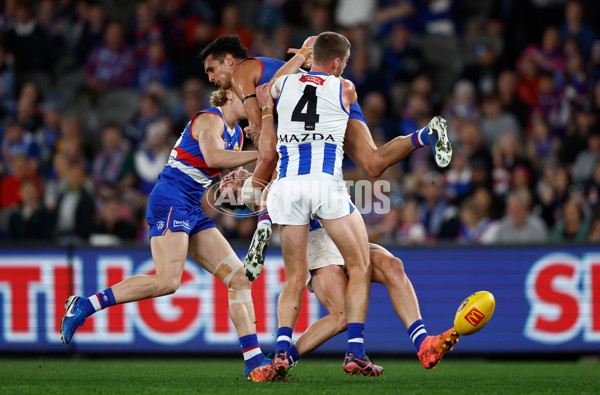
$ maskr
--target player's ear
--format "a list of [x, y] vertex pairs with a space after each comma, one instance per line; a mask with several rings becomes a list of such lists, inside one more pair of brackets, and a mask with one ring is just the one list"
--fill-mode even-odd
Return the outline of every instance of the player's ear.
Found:
[[234, 64], [234, 59], [232, 55], [228, 53], [225, 55], [224, 62], [225, 64], [230, 67]]

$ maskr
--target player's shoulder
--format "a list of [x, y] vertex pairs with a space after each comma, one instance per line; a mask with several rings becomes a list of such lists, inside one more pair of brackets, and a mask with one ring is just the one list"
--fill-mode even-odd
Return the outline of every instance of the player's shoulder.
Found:
[[342, 89], [347, 90], [351, 92], [355, 92], [356, 90], [354, 83], [350, 80], [342, 78], [343, 77], [338, 77], [340, 80], [342, 85]]

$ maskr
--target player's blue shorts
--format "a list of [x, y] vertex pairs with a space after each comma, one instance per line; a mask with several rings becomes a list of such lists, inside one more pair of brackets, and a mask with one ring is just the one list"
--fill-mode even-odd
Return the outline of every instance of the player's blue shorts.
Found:
[[183, 231], [191, 236], [203, 230], [215, 227], [213, 221], [205, 215], [199, 206], [199, 200], [197, 204], [189, 204], [176, 193], [167, 196], [163, 193], [157, 193], [156, 188], [149, 197], [146, 216], [147, 222], [150, 226], [149, 233], [149, 238], [166, 234], [167, 229], [172, 232]]

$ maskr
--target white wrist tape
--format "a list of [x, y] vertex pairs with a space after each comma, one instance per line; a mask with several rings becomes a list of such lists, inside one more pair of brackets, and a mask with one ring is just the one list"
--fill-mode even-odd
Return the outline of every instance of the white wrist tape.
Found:
[[255, 211], [255, 203], [260, 202], [261, 196], [261, 191], [256, 189], [252, 185], [252, 177], [248, 177], [245, 181], [242, 188], [240, 197], [242, 201], [250, 210]]

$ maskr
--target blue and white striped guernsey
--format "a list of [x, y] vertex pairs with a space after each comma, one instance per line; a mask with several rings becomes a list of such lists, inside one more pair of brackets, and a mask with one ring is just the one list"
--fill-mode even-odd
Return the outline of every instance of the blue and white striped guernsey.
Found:
[[278, 178], [311, 174], [328, 174], [342, 180], [343, 142], [348, 120], [350, 114], [344, 109], [341, 99], [342, 86], [340, 78], [322, 73], [311, 72], [303, 75], [299, 74], [287, 76], [284, 81], [276, 106], [279, 117], [277, 150], [279, 154], [279, 159], [277, 167], [279, 173]]

